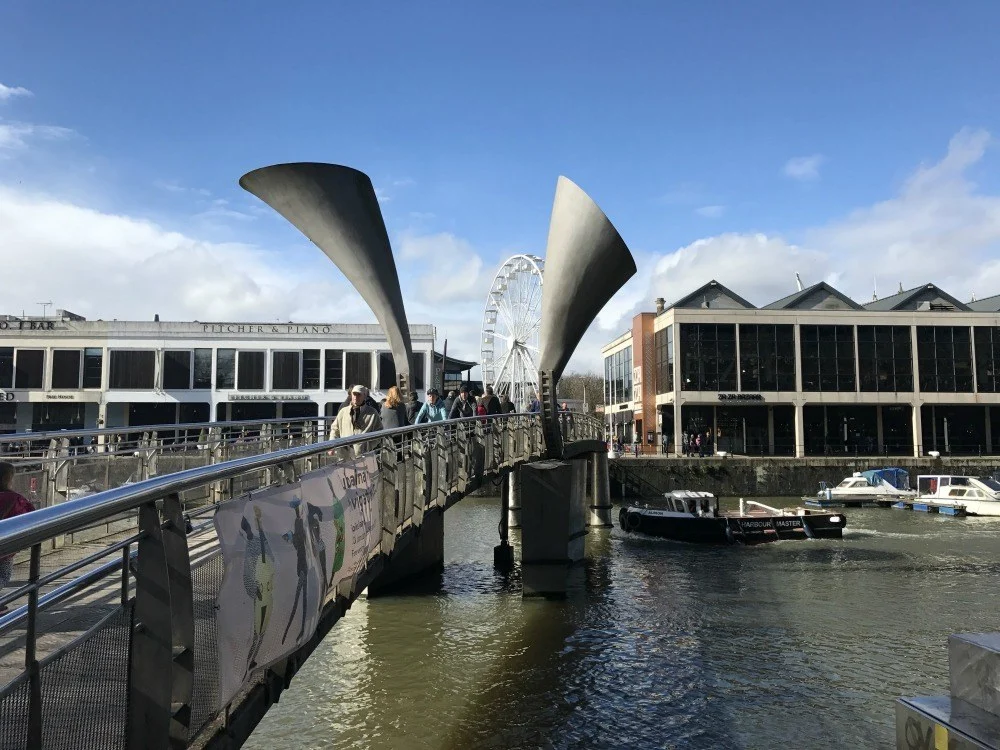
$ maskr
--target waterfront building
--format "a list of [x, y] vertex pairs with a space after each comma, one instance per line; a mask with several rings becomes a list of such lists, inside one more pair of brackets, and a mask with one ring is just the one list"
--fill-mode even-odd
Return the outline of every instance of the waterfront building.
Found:
[[1000, 454], [1000, 296], [964, 303], [930, 283], [861, 305], [822, 281], [758, 308], [714, 279], [668, 307], [662, 299], [656, 300], [656, 311], [637, 314], [630, 329], [604, 347], [606, 415], [610, 435], [630, 443], [640, 438], [646, 452], [682, 454], [685, 435], [709, 436], [712, 451], [761, 456], [852, 455]]
[[[354, 384], [365, 384], [377, 395], [395, 383], [395, 368], [383, 330], [375, 324], [333, 324], [124, 321], [88, 320], [60, 309], [53, 317], [0, 316], [0, 432], [26, 431], [279, 418], [295, 418], [334, 414], [347, 397], [347, 389]], [[411, 325], [413, 384], [421, 399], [432, 378], [440, 384], [442, 373], [464, 370], [471, 364], [448, 358], [448, 367], [434, 349], [435, 328], [431, 325]]]

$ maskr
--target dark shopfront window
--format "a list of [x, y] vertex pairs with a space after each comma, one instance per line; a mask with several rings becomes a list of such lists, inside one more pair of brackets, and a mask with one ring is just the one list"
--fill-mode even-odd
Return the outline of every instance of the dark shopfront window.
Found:
[[794, 335], [794, 325], [768, 325], [740, 324], [740, 358], [741, 378], [740, 389], [744, 391], [792, 391], [796, 390]]
[[266, 352], [260, 351], [238, 351], [237, 390], [264, 390], [265, 382]]
[[877, 423], [877, 406], [861, 405], [840, 406], [836, 405], [807, 405], [803, 409], [805, 444], [805, 455], [878, 455]]
[[236, 350], [232, 349], [218, 349], [216, 353], [216, 389], [231, 389], [235, 387], [235, 372]]
[[155, 382], [155, 366], [156, 352], [152, 350], [111, 350], [110, 355], [110, 376], [109, 389], [153, 390]]
[[605, 392], [607, 404], [614, 404], [632, 401], [632, 347], [629, 346], [605, 358]]
[[800, 325], [800, 340], [802, 364], [802, 391], [852, 392], [856, 390], [854, 338], [853, 326], [815, 325]]
[[692, 391], [733, 391], [737, 389], [735, 324], [680, 324], [681, 385], [683, 390]]
[[920, 390], [928, 392], [973, 392], [973, 373], [971, 353], [970, 328], [962, 326], [917, 326], [918, 369]]
[[654, 345], [656, 368], [656, 393], [666, 393], [674, 391], [673, 376], [673, 326], [668, 326], [654, 332]]
[[15, 364], [14, 389], [41, 389], [43, 385], [44, 357], [45, 350], [18, 349], [16, 353]]
[[372, 383], [372, 356], [370, 352], [346, 352], [346, 359], [345, 373], [346, 379], [346, 388], [351, 388], [355, 385], [361, 385], [370, 388]]
[[163, 355], [163, 390], [187, 390], [191, 388], [192, 356], [192, 350], [164, 350]]
[[55, 350], [53, 354], [52, 373], [52, 390], [69, 389], [74, 390], [80, 388], [81, 376], [81, 350]]
[[328, 390], [336, 390], [344, 388], [344, 358], [342, 350], [325, 350], [325, 365], [324, 388]]
[[1000, 327], [992, 326], [975, 326], [974, 331], [977, 383], [977, 391], [981, 393], [1000, 393]]
[[913, 390], [912, 356], [910, 326], [857, 326], [860, 381], [860, 390], [864, 392], [908, 392]]
[[983, 406], [945, 405], [926, 405], [921, 406], [921, 416], [923, 451], [938, 451], [943, 455], [979, 455], [987, 452], [985, 422], [986, 414]]
[[295, 390], [300, 388], [300, 353], [296, 351], [277, 351], [272, 353], [272, 390]]

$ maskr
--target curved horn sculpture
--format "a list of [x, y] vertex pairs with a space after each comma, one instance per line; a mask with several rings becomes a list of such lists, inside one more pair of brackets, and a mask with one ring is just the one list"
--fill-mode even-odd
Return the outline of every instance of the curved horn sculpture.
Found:
[[405, 394], [411, 391], [411, 341], [398, 277], [385, 225], [370, 178], [362, 172], [346, 166], [318, 163], [288, 163], [259, 168], [242, 176], [238, 184], [274, 209], [304, 234], [330, 258], [370, 306], [388, 339], [396, 368], [398, 384]]
[[637, 270], [630, 252], [618, 232], [595, 202], [578, 186], [566, 177], [560, 176], [557, 183], [546, 250], [540, 331], [539, 384], [547, 452], [550, 457], [562, 456], [562, 442], [556, 419], [556, 385], [572, 355], [587, 329], [604, 306]]

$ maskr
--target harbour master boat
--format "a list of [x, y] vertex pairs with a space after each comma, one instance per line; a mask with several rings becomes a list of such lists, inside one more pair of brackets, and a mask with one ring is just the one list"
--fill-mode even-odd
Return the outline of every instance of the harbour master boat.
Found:
[[625, 531], [652, 535], [680, 541], [711, 544], [754, 544], [782, 540], [821, 538], [842, 538], [846, 520], [843, 514], [812, 511], [805, 508], [785, 509], [772, 508], [756, 501], [740, 501], [740, 510], [736, 512], [720, 511], [718, 499], [712, 493], [682, 490], [676, 490], [664, 494], [663, 500], [650, 504], [622, 507], [619, 516], [620, 527]]
[[892, 467], [855, 472], [851, 477], [846, 478], [834, 487], [827, 487], [825, 482], [821, 482], [819, 491], [815, 497], [804, 498], [805, 504], [812, 507], [857, 506], [876, 504], [887, 507], [898, 501], [914, 498], [917, 493], [909, 487], [909, 473], [904, 469]]
[[949, 475], [922, 475], [917, 477], [918, 494], [916, 499], [929, 505], [942, 504], [959, 504], [964, 507], [966, 515], [983, 516], [1000, 516], [1000, 483], [994, 477], [980, 477]]

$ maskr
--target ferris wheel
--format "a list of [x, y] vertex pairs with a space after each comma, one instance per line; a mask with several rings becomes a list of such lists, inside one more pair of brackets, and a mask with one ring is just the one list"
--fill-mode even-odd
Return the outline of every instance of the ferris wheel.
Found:
[[506, 393], [519, 411], [525, 410], [535, 396], [538, 386], [539, 332], [541, 312], [544, 261], [535, 255], [518, 254], [507, 259], [497, 272], [486, 301], [482, 329], [482, 367], [484, 384], [493, 386], [497, 396]]

